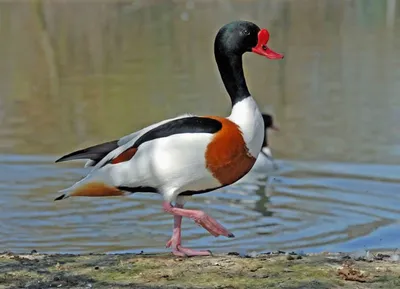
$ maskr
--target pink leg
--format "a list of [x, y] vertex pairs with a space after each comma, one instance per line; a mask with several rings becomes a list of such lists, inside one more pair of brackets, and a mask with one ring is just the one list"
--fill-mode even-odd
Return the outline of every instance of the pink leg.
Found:
[[235, 236], [216, 221], [216, 220], [201, 211], [195, 210], [190, 210], [177, 207], [173, 207], [169, 202], [163, 202], [163, 207], [165, 211], [174, 215], [175, 216], [187, 217], [193, 219], [196, 223], [200, 225], [209, 232], [216, 237], [222, 235], [231, 238]]
[[[181, 246], [181, 230], [182, 216], [176, 215], [174, 215], [174, 228], [172, 238], [167, 242], [166, 247], [172, 247], [173, 254], [177, 256], [206, 256], [211, 255], [211, 252], [207, 250], [195, 250], [187, 248]], [[176, 207], [179, 208], [183, 208], [183, 205], [177, 204]]]

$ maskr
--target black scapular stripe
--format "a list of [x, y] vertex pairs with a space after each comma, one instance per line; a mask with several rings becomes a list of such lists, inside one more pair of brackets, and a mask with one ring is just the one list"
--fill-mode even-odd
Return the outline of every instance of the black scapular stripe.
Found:
[[138, 148], [142, 144], [149, 141], [159, 138], [167, 137], [173, 135], [177, 134], [190, 133], [208, 133], [212, 134], [218, 132], [222, 128], [222, 124], [217, 120], [205, 117], [198, 117], [194, 116], [173, 120], [161, 125], [147, 132], [137, 139], [137, 140], [132, 147]]

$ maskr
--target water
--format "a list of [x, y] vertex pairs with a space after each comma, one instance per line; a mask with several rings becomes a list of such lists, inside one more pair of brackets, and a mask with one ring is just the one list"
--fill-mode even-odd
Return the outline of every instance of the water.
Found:
[[76, 198], [53, 203], [59, 190], [80, 179], [87, 171], [81, 162], [54, 164], [56, 158], [75, 149], [120, 137], [153, 122], [185, 112], [224, 115], [229, 114], [229, 103], [216, 68], [212, 52], [215, 33], [220, 26], [234, 19], [247, 19], [269, 29], [271, 34], [270, 48], [285, 54], [285, 61], [269, 61], [254, 55], [245, 55], [244, 64], [250, 90], [263, 110], [272, 112], [281, 131], [270, 135], [271, 148], [280, 168], [268, 175], [264, 172], [255, 172], [236, 185], [193, 198], [186, 206], [205, 210], [235, 234], [235, 239], [215, 238], [189, 220], [183, 220], [183, 243], [192, 247], [231, 251], [303, 250], [307, 252], [322, 251], [357, 251], [365, 249], [393, 249], [399, 246], [400, 230], [400, 97], [400, 68], [399, 1], [337, 1], [333, 0], [283, 1], [253, 1], [116, 1], [100, 4], [54, 3], [46, 2], [0, 3], [0, 250], [23, 252], [35, 249], [41, 252], [161, 252], [172, 231], [172, 217], [162, 212], [160, 196], [150, 194], [139, 194], [124, 198]]

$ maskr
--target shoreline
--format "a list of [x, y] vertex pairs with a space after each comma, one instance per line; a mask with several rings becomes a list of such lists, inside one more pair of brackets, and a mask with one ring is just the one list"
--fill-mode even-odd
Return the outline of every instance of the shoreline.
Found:
[[23, 254], [15, 254], [11, 252], [0, 253], [0, 289], [7, 288], [27, 288], [31, 289], [56, 288], [242, 288], [326, 289], [331, 288], [382, 288], [386, 289], [400, 288], [400, 255], [395, 252], [381, 252], [367, 253], [363, 256], [357, 256], [344, 253], [322, 253], [306, 254], [286, 253], [281, 251], [262, 254], [241, 256], [235, 252], [204, 257], [192, 257], [188, 258], [176, 257], [170, 253], [148, 254], [135, 254], [131, 253], [111, 254], [39, 254], [34, 249], [31, 253]]

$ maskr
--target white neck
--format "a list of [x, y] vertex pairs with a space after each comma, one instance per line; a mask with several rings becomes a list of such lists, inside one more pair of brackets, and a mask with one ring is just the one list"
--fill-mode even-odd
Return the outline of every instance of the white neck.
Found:
[[246, 144], [250, 154], [257, 159], [258, 154], [260, 153], [264, 135], [263, 131], [264, 129], [263, 120], [257, 104], [254, 99], [250, 96], [236, 103], [232, 108], [231, 114], [228, 118], [239, 126], [241, 130]]

